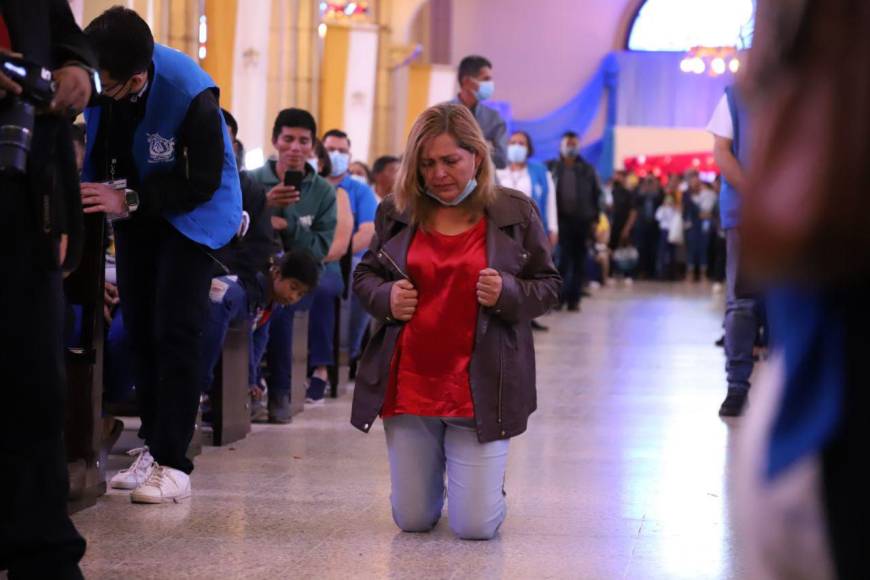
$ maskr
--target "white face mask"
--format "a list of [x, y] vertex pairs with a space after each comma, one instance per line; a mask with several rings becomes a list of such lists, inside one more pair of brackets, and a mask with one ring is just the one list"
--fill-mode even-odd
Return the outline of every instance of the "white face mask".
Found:
[[368, 185], [368, 181], [364, 176], [353, 174], [351, 174], [350, 177], [353, 180], [363, 184]]
[[525, 145], [519, 144], [509, 144], [507, 148], [507, 158], [510, 163], [524, 163], [527, 159], [528, 153], [528, 149]]
[[320, 171], [319, 170], [319, 161], [318, 157], [314, 157], [307, 159], [307, 164], [311, 166], [314, 170], [316, 172]]
[[350, 161], [350, 155], [339, 151], [332, 151], [329, 155], [332, 166], [331, 177], [337, 177], [346, 173], [348, 169]]

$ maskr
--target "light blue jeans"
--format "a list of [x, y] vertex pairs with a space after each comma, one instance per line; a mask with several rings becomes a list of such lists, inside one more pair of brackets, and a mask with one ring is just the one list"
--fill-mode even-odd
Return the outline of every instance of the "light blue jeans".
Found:
[[457, 536], [466, 540], [488, 540], [493, 538], [506, 517], [506, 503], [503, 491], [509, 441], [503, 440], [480, 444], [472, 419], [446, 419], [408, 415], [399, 415], [384, 420], [391, 475], [391, 499], [393, 518], [398, 527], [407, 532], [427, 532], [433, 529], [440, 519], [445, 498], [445, 470], [447, 477], [446, 494], [450, 527]]

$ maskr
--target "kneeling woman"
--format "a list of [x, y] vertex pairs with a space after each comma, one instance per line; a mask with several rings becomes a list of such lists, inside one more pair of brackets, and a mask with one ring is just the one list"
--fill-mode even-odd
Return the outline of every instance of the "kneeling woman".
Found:
[[465, 106], [446, 104], [430, 108], [419, 117], [410, 134], [395, 194], [380, 205], [376, 221], [376, 238], [354, 274], [354, 290], [375, 320], [372, 337], [358, 368], [351, 423], [367, 433], [380, 413], [384, 423], [391, 472], [393, 517], [399, 528], [412, 533], [432, 530], [441, 516], [446, 491], [450, 526], [461, 539], [491, 539], [507, 515], [503, 489], [509, 439], [525, 431], [529, 415], [536, 409], [535, 362], [530, 322], [558, 303], [561, 281], [551, 259], [549, 241], [533, 202], [524, 194], [495, 186], [488, 145], [471, 113]]

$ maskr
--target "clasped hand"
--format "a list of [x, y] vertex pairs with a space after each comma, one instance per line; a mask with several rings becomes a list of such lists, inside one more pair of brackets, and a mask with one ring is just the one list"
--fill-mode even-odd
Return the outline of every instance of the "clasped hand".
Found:
[[[404, 323], [411, 320], [416, 311], [419, 301], [419, 295], [417, 290], [409, 280], [403, 278], [392, 285], [390, 296], [390, 305], [393, 318]], [[500, 274], [494, 269], [488, 268], [480, 272], [476, 288], [477, 302], [484, 307], [494, 307], [500, 298], [503, 287], [503, 280]]]

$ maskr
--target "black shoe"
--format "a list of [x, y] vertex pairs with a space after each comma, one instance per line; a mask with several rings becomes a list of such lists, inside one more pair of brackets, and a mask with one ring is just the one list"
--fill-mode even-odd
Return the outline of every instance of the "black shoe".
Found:
[[531, 322], [531, 328], [536, 331], [542, 332], [546, 332], [550, 329], [546, 326], [545, 326], [534, 320], [532, 321]]
[[724, 348], [725, 344], [725, 336], [723, 335], [714, 343], [716, 347]]
[[742, 414], [747, 404], [748, 394], [748, 389], [729, 388], [727, 395], [720, 408], [719, 415], [723, 417], [738, 417]]
[[567, 309], [570, 312], [579, 312], [580, 308], [579, 303], [574, 302], [576, 303], [572, 303], [568, 304]]
[[269, 392], [268, 407], [268, 417], [269, 423], [278, 424], [288, 424], [292, 422], [292, 416], [290, 406], [289, 394], [279, 395], [273, 395]]
[[325, 402], [325, 394], [328, 385], [326, 381], [317, 377], [311, 377], [309, 381], [309, 385], [306, 390], [306, 403], [312, 405], [321, 404]]

